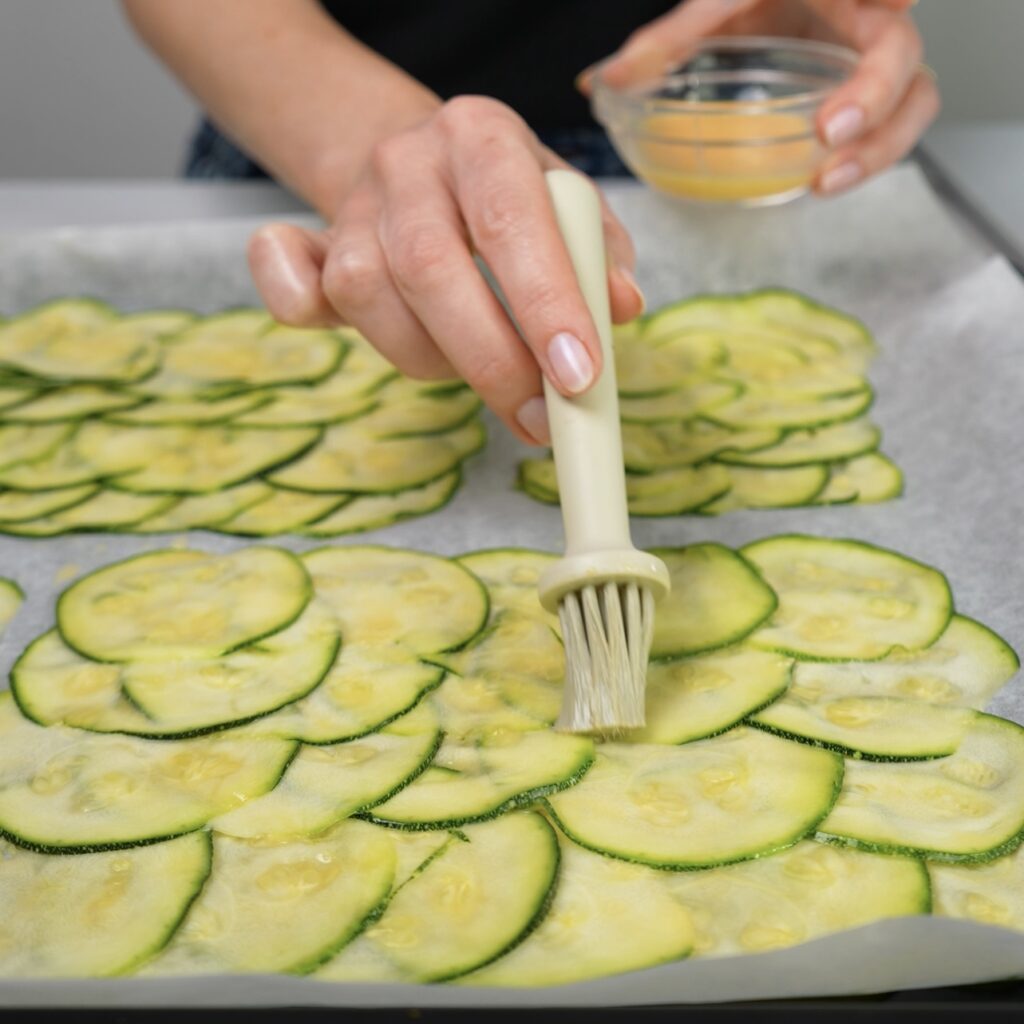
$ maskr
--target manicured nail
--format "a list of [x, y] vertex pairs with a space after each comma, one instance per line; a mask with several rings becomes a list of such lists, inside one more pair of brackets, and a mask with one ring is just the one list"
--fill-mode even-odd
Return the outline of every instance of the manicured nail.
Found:
[[571, 394], [577, 394], [587, 389], [594, 379], [594, 367], [588, 351], [578, 338], [567, 332], [559, 332], [551, 341], [548, 348], [548, 356], [557, 382], [563, 389]]
[[516, 420], [526, 433], [540, 444], [550, 444], [551, 440], [549, 423], [544, 398], [540, 396], [535, 396], [522, 404], [515, 415]]
[[847, 161], [831, 169], [822, 175], [820, 182], [820, 191], [826, 194], [833, 194], [849, 188], [858, 182], [863, 176], [863, 169], [856, 161]]
[[640, 305], [640, 309], [637, 315], [641, 315], [646, 308], [646, 302], [644, 294], [631, 270], [627, 267], [619, 264], [616, 268], [616, 272], [619, 276], [631, 289], [635, 293]]
[[865, 123], [865, 114], [862, 108], [852, 103], [841, 108], [829, 118], [825, 126], [825, 137], [828, 144], [833, 147], [837, 147], [851, 141], [862, 133]]

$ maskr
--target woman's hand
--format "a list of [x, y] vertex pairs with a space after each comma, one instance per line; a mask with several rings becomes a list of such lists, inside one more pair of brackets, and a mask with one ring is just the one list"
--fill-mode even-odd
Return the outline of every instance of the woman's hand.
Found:
[[[544, 171], [565, 164], [541, 145], [522, 120], [504, 104], [482, 97], [462, 97], [450, 100], [417, 127], [392, 135], [376, 146], [361, 179], [346, 196], [330, 228], [319, 234], [280, 224], [261, 229], [250, 242], [249, 257], [253, 276], [271, 313], [281, 322], [301, 326], [345, 323], [356, 328], [402, 371], [416, 378], [463, 377], [519, 437], [532, 443], [549, 443], [540, 373], [567, 396], [586, 390], [601, 371], [601, 344], [577, 283], [549, 201]], [[621, 322], [640, 314], [644, 301], [631, 275], [635, 256], [627, 232], [605, 206], [611, 304], [614, 318]], [[481, 257], [499, 284], [522, 338], [482, 275], [474, 256]]]
[[[817, 119], [818, 134], [831, 151], [818, 171], [814, 188], [823, 195], [842, 191], [905, 157], [939, 111], [940, 98], [932, 73], [922, 64], [923, 48], [919, 34], [907, 11], [917, 0], [690, 0], [636, 31], [615, 54], [599, 66], [602, 77], [616, 88], [654, 76], [684, 60], [701, 38], [711, 35], [738, 34], [801, 36], [843, 43], [862, 54], [856, 73], [823, 104]], [[581, 77], [580, 87], [587, 90], [592, 68]]]

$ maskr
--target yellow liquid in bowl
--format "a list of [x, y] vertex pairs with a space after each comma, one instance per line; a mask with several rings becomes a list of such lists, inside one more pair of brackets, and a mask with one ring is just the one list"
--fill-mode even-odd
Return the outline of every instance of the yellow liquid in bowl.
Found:
[[821, 151], [808, 118], [792, 113], [760, 113], [756, 115], [728, 112], [728, 104], [722, 104], [723, 110], [713, 115], [676, 113], [652, 115], [644, 120], [632, 141], [632, 162], [639, 177], [666, 193], [707, 201], [748, 201], [801, 192], [810, 184]]

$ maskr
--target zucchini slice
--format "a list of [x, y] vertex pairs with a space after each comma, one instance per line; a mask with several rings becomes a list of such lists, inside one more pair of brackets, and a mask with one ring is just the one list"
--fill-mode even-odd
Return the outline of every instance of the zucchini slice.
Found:
[[615, 341], [616, 378], [620, 394], [625, 397], [655, 395], [684, 388], [698, 376], [707, 374], [724, 361], [725, 353], [719, 336], [706, 331], [694, 331], [662, 333], [645, 325], [640, 339], [632, 339], [620, 332]]
[[130, 528], [139, 522], [167, 511], [178, 500], [174, 495], [121, 493], [101, 490], [83, 500], [45, 516], [5, 524], [4, 528], [7, 532], [25, 536], [52, 536], [68, 532]]
[[373, 437], [384, 439], [443, 433], [461, 426], [481, 409], [481, 400], [474, 392], [465, 387], [441, 390], [431, 388], [430, 384], [405, 378], [400, 378], [387, 383], [376, 394], [380, 406], [364, 419], [362, 424]]
[[120, 670], [120, 687], [127, 698], [145, 715], [163, 727], [174, 727], [181, 732], [246, 721], [267, 714], [308, 694], [321, 682], [335, 660], [340, 644], [335, 618], [323, 603], [314, 598], [291, 625], [270, 636], [216, 658], [128, 662]]
[[226, 489], [205, 494], [184, 496], [164, 512], [146, 519], [134, 525], [133, 533], [163, 533], [184, 531], [197, 528], [216, 528], [218, 524], [231, 518], [239, 512], [271, 497], [275, 492], [273, 488], [259, 480], [252, 480]]
[[522, 548], [496, 548], [469, 553], [459, 557], [457, 561], [475, 575], [485, 585], [496, 610], [517, 611], [532, 617], [541, 617], [550, 624], [552, 629], [558, 630], [558, 617], [547, 612], [540, 603], [537, 588], [542, 573], [556, 561], [556, 556], [549, 553]]
[[370, 494], [352, 495], [333, 512], [303, 526], [299, 532], [307, 536], [325, 538], [377, 529], [396, 523], [408, 518], [427, 514], [443, 507], [449, 502], [461, 484], [461, 471], [457, 469], [423, 485], [410, 488], [391, 494], [374, 495]]
[[715, 543], [701, 543], [682, 548], [660, 548], [655, 552], [666, 562], [671, 578], [671, 591], [658, 605], [651, 656], [655, 659], [674, 658], [720, 648], [737, 642], [759, 627], [776, 609], [776, 596], [749, 562], [733, 550]]
[[72, 436], [46, 456], [32, 461], [19, 463], [0, 471], [0, 487], [30, 492], [61, 489], [95, 482], [103, 478], [104, 473], [76, 449], [76, 438]]
[[126, 428], [93, 420], [84, 426], [75, 437], [75, 446], [80, 455], [91, 462], [105, 476], [117, 475], [116, 488], [141, 493], [204, 493], [233, 485], [298, 456], [318, 440], [319, 433], [316, 428], [285, 429], [261, 431], [213, 425], [191, 427], [153, 426]]
[[0, 576], [0, 637], [2, 637], [3, 631], [16, 614], [24, 600], [24, 595], [20, 587], [11, 580]]
[[626, 864], [563, 841], [558, 882], [550, 909], [535, 930], [519, 945], [493, 963], [460, 979], [460, 984], [516, 987], [561, 985], [647, 968], [689, 956], [694, 944], [694, 929], [688, 912], [666, 894], [663, 873], [641, 865]]
[[12, 491], [0, 492], [0, 531], [8, 523], [17, 523], [44, 517], [70, 508], [97, 494], [98, 488], [91, 483], [74, 487], [32, 492]]
[[[642, 475], [628, 474], [626, 478], [627, 497], [630, 514], [640, 516], [656, 516], [675, 515], [699, 509], [727, 493], [731, 486], [729, 471], [721, 466], [704, 465], [682, 467]], [[519, 464], [519, 478], [524, 490], [532, 497], [550, 503], [558, 503], [558, 493], [554, 462], [550, 459], [526, 459]]]
[[933, 911], [936, 915], [970, 920], [983, 924], [1024, 931], [1024, 847], [1018, 847], [1016, 851], [986, 863], [959, 865], [931, 863], [928, 868], [931, 880], [934, 906]]
[[158, 399], [146, 401], [140, 405], [143, 399], [135, 397], [135, 407], [126, 410], [106, 414], [103, 419], [109, 423], [132, 426], [177, 425], [192, 426], [203, 424], [220, 423], [237, 418], [268, 403], [271, 399], [266, 393], [252, 392], [223, 398], [197, 399]]
[[206, 881], [211, 865], [211, 844], [208, 834], [195, 833], [165, 842], [131, 850], [90, 853], [75, 857], [48, 856], [0, 842], [0, 916], [5, 922], [5, 941], [0, 951], [0, 976], [16, 978], [35, 977], [92, 977], [129, 974], [164, 947]]
[[317, 492], [345, 491], [376, 494], [394, 492], [425, 484], [451, 472], [464, 460], [483, 446], [486, 436], [482, 423], [475, 419], [465, 425], [444, 433], [407, 438], [381, 439], [373, 436], [366, 426], [369, 416], [350, 423], [331, 426], [325, 430], [321, 441], [310, 451], [292, 463], [271, 473], [268, 478], [271, 483], [289, 489]]
[[437, 982], [460, 976], [493, 961], [522, 941], [542, 918], [552, 895], [558, 871], [559, 849], [555, 833], [539, 814], [524, 812], [465, 828], [462, 840], [449, 843], [392, 896], [380, 918], [338, 956], [324, 964], [315, 976], [324, 980], [406, 981]]
[[843, 759], [831, 752], [783, 740], [743, 726], [720, 736], [675, 747], [662, 745], [606, 743], [598, 751], [593, 767], [576, 787], [547, 798], [555, 822], [567, 837], [587, 848], [619, 858], [671, 870], [702, 868], [765, 856], [787, 848], [812, 833], [832, 808], [843, 777]]
[[890, 853], [910, 853], [941, 861], [985, 861], [1011, 851], [1020, 841], [1024, 825], [1024, 728], [1010, 721], [976, 712], [956, 752], [948, 757], [905, 763], [874, 763], [848, 760], [846, 778], [837, 805], [820, 827], [823, 837], [864, 849]]
[[263, 310], [241, 309], [204, 318], [168, 339], [163, 348], [161, 372], [138, 386], [139, 392], [164, 396], [195, 395], [233, 388], [241, 390], [283, 384], [319, 381], [337, 368], [344, 352], [343, 343], [334, 331], [279, 326]]
[[311, 598], [311, 581], [300, 559], [282, 549], [251, 547], [232, 554], [216, 555], [187, 550], [172, 550], [147, 553], [110, 565], [75, 582], [59, 598], [57, 608], [58, 627], [65, 642], [84, 656], [99, 661], [160, 661], [170, 658], [215, 657], [283, 629], [297, 618]]
[[393, 796], [426, 769], [441, 741], [436, 715], [429, 707], [421, 706], [378, 732], [353, 741], [321, 746], [303, 746], [274, 789], [215, 819], [211, 825], [220, 833], [243, 838], [277, 839], [313, 836], [322, 833], [341, 820]]
[[22, 404], [32, 401], [38, 395], [46, 394], [38, 389], [38, 384], [22, 386], [15, 380], [0, 376], [0, 410], [5, 413], [4, 419], [10, 419], [9, 413]]
[[739, 383], [712, 378], [697, 378], [681, 385], [675, 390], [647, 396], [623, 396], [618, 404], [622, 423], [643, 423], [676, 422], [692, 419], [738, 398], [743, 390]]
[[29, 424], [12, 423], [0, 426], [0, 470], [41, 459], [51, 454], [70, 436], [74, 429], [73, 425], [59, 424]]
[[946, 756], [956, 752], [971, 722], [971, 711], [885, 696], [810, 696], [804, 687], [796, 686], [778, 702], [753, 716], [751, 723], [780, 735], [835, 750], [847, 755], [885, 761], [923, 759]]
[[871, 406], [874, 394], [866, 382], [860, 391], [849, 394], [825, 397], [785, 392], [780, 389], [748, 390], [741, 397], [726, 405], [719, 406], [705, 413], [705, 418], [718, 425], [734, 429], [773, 428], [789, 429], [821, 427], [857, 418]]
[[344, 946], [359, 931], [389, 893], [395, 869], [395, 853], [388, 836], [362, 822], [347, 821], [320, 838], [266, 844], [222, 835], [214, 835], [213, 874], [165, 952], [141, 973], [146, 976], [163, 976], [258, 972], [308, 973]]
[[721, 497], [703, 506], [699, 511], [704, 514], [715, 515], [741, 508], [785, 508], [812, 504], [827, 484], [830, 475], [827, 467], [821, 464], [783, 468], [728, 466], [729, 490]]
[[700, 420], [679, 423], [639, 424], [623, 424], [622, 437], [625, 466], [630, 473], [644, 473], [699, 464], [725, 451], [752, 451], [766, 448], [775, 444], [783, 437], [783, 431], [777, 427], [748, 430], [735, 430], [719, 426]]
[[561, 735], [542, 727], [536, 720], [509, 709], [495, 715], [493, 696], [482, 694], [475, 684], [450, 675], [431, 699], [439, 711], [445, 736], [430, 768], [394, 796], [366, 813], [370, 821], [391, 826], [418, 829], [448, 828], [497, 816], [507, 811], [534, 803], [538, 798], [574, 784], [588, 769], [593, 759], [593, 742], [584, 737]]
[[881, 433], [877, 427], [865, 419], [857, 419], [846, 422], [816, 429], [793, 431], [769, 449], [752, 452], [726, 451], [717, 456], [718, 461], [742, 466], [781, 467], [798, 466], [851, 459], [873, 451], [879, 444]]
[[842, 503], [854, 501], [860, 504], [881, 502], [899, 497], [903, 491], [903, 473], [893, 462], [881, 453], [873, 452], [831, 466], [831, 475], [828, 483], [815, 500], [818, 504]]
[[1020, 663], [1016, 653], [997, 634], [970, 618], [954, 615], [940, 637], [929, 647], [915, 651], [895, 650], [879, 661], [834, 663], [801, 663], [796, 666], [793, 685], [807, 700], [829, 695], [839, 697], [886, 696], [938, 705], [984, 709], [992, 698], [1018, 671]]
[[704, 871], [673, 874], [664, 878], [668, 890], [690, 916], [696, 933], [694, 954], [712, 957], [761, 953], [784, 948], [847, 929], [852, 929], [886, 918], [929, 913], [930, 897], [928, 874], [922, 862], [912, 857], [889, 857], [836, 847], [808, 840], [772, 856]]
[[940, 572], [908, 557], [863, 542], [796, 535], [783, 535], [746, 545], [741, 551], [759, 569], [778, 596], [779, 606], [771, 618], [751, 639], [752, 645], [814, 660], [877, 660], [898, 648], [910, 651], [930, 646], [949, 624], [953, 609], [949, 584]]
[[55, 381], [110, 382], [126, 383], [137, 381], [153, 371], [159, 358], [159, 345], [145, 329], [130, 322], [118, 322], [114, 310], [104, 304], [88, 300], [61, 300], [29, 311], [0, 326], [0, 365], [20, 372]]
[[332, 744], [365, 736], [380, 729], [404, 715], [417, 705], [424, 695], [438, 686], [444, 675], [444, 669], [419, 661], [414, 655], [400, 648], [366, 647], [345, 643], [335, 663], [319, 686], [308, 696], [246, 726], [245, 734], [275, 736], [300, 740], [308, 744]]
[[670, 661], [653, 662], [648, 668], [646, 690], [646, 727], [629, 732], [629, 741], [639, 743], [681, 744], [717, 734], [732, 728], [749, 715], [782, 697], [789, 685], [793, 662], [784, 656], [741, 646], [707, 654]]
[[324, 547], [302, 555], [302, 560], [311, 577], [319, 597], [326, 601], [337, 617], [345, 644], [356, 646], [398, 647], [417, 656], [461, 648], [481, 630], [488, 616], [488, 594], [479, 580], [462, 565], [446, 558], [402, 549], [369, 546], [347, 547]]
[[139, 404], [142, 399], [127, 392], [84, 384], [67, 386], [41, 393], [31, 400], [4, 412], [4, 420], [10, 423], [53, 423], [79, 420], [94, 415], [129, 409]]
[[274, 489], [265, 499], [248, 506], [229, 518], [223, 520], [216, 525], [216, 531], [244, 536], [269, 536], [297, 531], [307, 524], [324, 518], [352, 499], [346, 494], [316, 494], [278, 489]]
[[[329, 378], [322, 384], [293, 389], [278, 388], [253, 405], [250, 410], [234, 418], [234, 423], [239, 426], [265, 428], [275, 428], [305, 426], [318, 426], [344, 422], [359, 417], [375, 409], [379, 401], [374, 393], [362, 394], [347, 392], [336, 394], [316, 392], [315, 388], [325, 388], [332, 383], [334, 378]], [[314, 393], [309, 395], [303, 394], [306, 390]]]
[[79, 852], [151, 843], [200, 828], [210, 819], [274, 787], [295, 751], [294, 743], [267, 738], [215, 738], [180, 741], [149, 740], [124, 736], [104, 736], [57, 727], [41, 728], [22, 717], [13, 699], [0, 699], [0, 830], [17, 845], [53, 852]]

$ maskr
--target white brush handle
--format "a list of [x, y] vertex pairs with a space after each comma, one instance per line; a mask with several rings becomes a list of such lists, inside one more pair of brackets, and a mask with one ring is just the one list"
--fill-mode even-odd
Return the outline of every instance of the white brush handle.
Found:
[[593, 185], [579, 173], [562, 170], [547, 171], [546, 177], [559, 227], [572, 261], [575, 273], [600, 339], [603, 368], [598, 380], [585, 394], [571, 398], [564, 397], [545, 379], [544, 386], [547, 411], [550, 424], [568, 556], [631, 548], [613, 351], [603, 228], [599, 198]]

